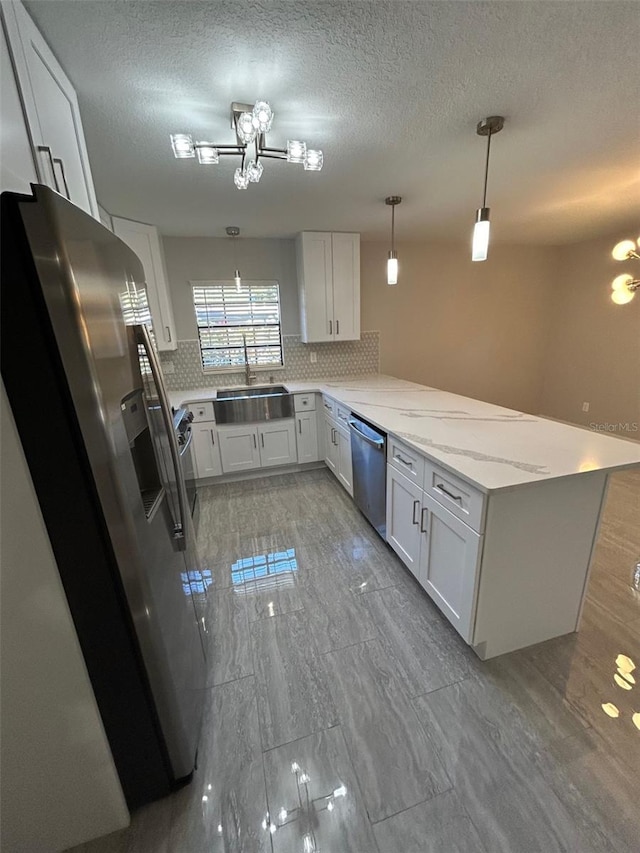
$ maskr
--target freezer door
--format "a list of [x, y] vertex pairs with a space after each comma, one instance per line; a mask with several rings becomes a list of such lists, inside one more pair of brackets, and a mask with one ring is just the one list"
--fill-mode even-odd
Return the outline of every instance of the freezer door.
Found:
[[[34, 200], [18, 205], [55, 344], [64, 396], [77, 427], [77, 452], [86, 462], [92, 480], [85, 494], [77, 495], [77, 501], [95, 501], [106, 526], [111, 557], [124, 594], [150, 689], [174, 779], [188, 775], [194, 767], [201, 717], [205, 671], [203, 647], [188, 576], [192, 564], [185, 559], [191, 548], [192, 527], [184, 522], [184, 484], [172, 454], [176, 444], [171, 419], [167, 427], [166, 397], [157, 359], [146, 328], [127, 326], [132, 319], [126, 294], [144, 290], [144, 271], [135, 254], [103, 226], [49, 189], [37, 185]], [[162, 488], [152, 514], [144, 503], [123, 407], [136, 391], [144, 391], [149, 429], [153, 439]], [[82, 629], [96, 634], [82, 644], [85, 657], [102, 641], [100, 624]], [[139, 347], [141, 339], [156, 373], [142, 373]], [[68, 507], [69, 537], [83, 533], [74, 526], [74, 505]], [[86, 584], [91, 584], [92, 565], [82, 566]], [[66, 501], [62, 484], [51, 483], [51, 489], [59, 489]]]

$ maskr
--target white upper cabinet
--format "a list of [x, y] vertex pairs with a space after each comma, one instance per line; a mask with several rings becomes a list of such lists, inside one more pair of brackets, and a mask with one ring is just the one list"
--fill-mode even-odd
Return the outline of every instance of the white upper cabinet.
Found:
[[298, 283], [301, 318], [301, 338], [304, 343], [360, 339], [360, 235], [353, 233], [303, 232], [298, 235], [296, 246]]
[[162, 351], [176, 350], [177, 345], [173, 309], [169, 293], [163, 253], [158, 231], [154, 226], [112, 216], [111, 220], [114, 233], [119, 237], [136, 253], [144, 268], [150, 308], [158, 349]]
[[27, 12], [19, 2], [1, 3], [12, 58], [31, 141], [39, 181], [56, 190], [93, 216], [99, 218], [96, 199], [75, 90]]

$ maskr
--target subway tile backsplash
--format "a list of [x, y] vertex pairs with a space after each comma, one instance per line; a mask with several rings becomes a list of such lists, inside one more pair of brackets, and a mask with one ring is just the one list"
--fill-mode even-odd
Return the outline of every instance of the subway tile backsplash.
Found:
[[[379, 372], [379, 331], [361, 332], [361, 341], [303, 344], [298, 336], [283, 336], [284, 358], [284, 367], [259, 372], [258, 377], [267, 383], [271, 372], [278, 381], [312, 379], [316, 377], [336, 377]], [[168, 390], [183, 390], [206, 387], [222, 387], [245, 384], [245, 371], [232, 372], [206, 373], [202, 371], [198, 341], [194, 340], [178, 341], [177, 351], [160, 353]], [[317, 361], [313, 364], [310, 359], [312, 353], [316, 353]], [[167, 369], [172, 363], [174, 372], [168, 374]]]

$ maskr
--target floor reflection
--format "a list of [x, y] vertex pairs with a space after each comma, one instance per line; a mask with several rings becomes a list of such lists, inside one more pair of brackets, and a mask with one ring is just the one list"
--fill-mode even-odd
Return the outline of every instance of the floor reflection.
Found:
[[298, 572], [298, 566], [295, 549], [290, 548], [238, 559], [231, 567], [231, 577], [233, 585], [237, 592], [246, 594], [267, 591], [292, 586], [295, 582], [294, 573]]

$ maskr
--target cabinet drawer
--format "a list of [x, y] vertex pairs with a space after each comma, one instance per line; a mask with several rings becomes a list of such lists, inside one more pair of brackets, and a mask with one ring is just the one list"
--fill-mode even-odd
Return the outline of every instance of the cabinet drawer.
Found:
[[294, 402], [295, 412], [313, 411], [316, 407], [315, 398], [316, 397], [315, 393], [310, 393], [306, 394], [294, 394]]
[[469, 484], [452, 474], [426, 460], [425, 462], [424, 491], [443, 506], [474, 530], [482, 532], [483, 525], [484, 495]]
[[187, 403], [186, 406], [192, 413], [194, 422], [207, 421], [214, 421], [215, 417], [214, 413], [213, 402], [209, 401], [210, 402], [203, 402]]
[[322, 400], [323, 404], [323, 408], [326, 414], [335, 419], [335, 413], [336, 405], [335, 401], [328, 397], [323, 394]]
[[387, 461], [411, 480], [417, 483], [421, 488], [423, 482], [425, 461], [424, 457], [414, 450], [390, 435], [388, 443], [388, 456]]
[[336, 404], [335, 409], [335, 416], [339, 426], [344, 428], [348, 430], [348, 426], [349, 420], [351, 414], [350, 410], [344, 407], [339, 404]]

